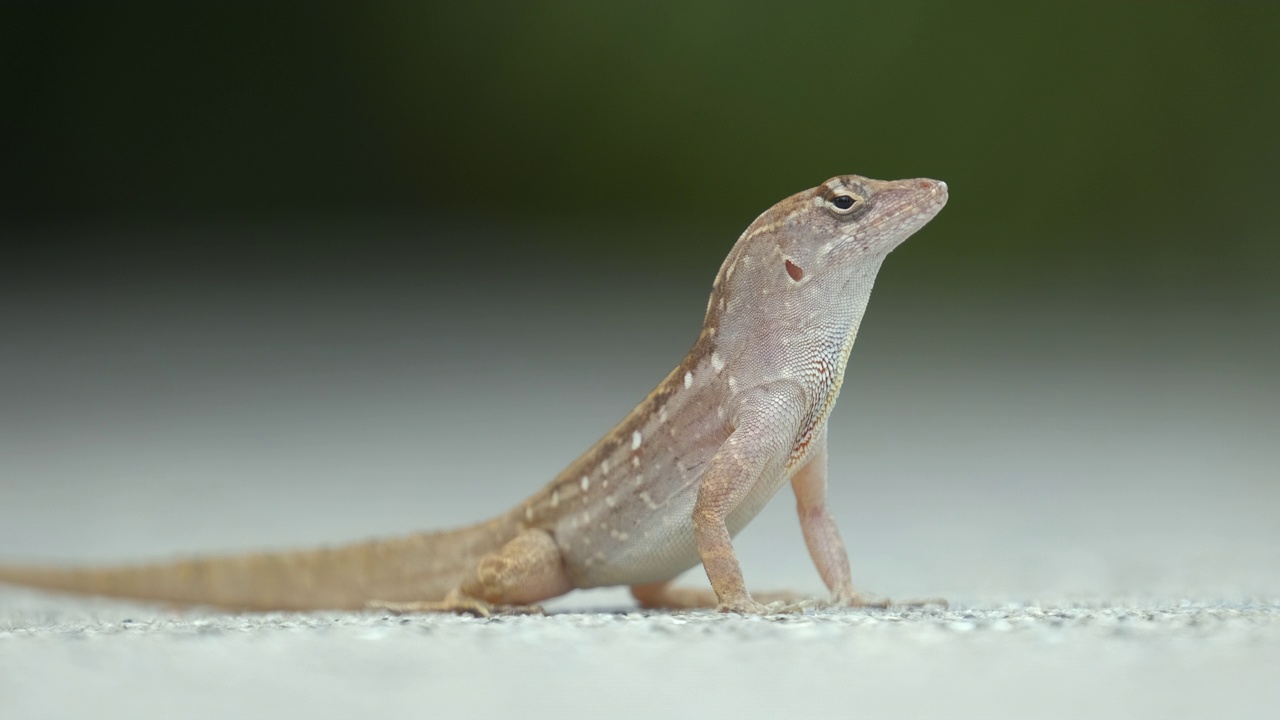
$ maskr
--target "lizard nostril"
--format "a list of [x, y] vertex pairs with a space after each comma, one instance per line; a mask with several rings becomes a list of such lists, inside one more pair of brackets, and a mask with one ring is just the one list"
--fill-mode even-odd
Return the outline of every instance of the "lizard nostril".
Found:
[[804, 270], [790, 260], [789, 259], [785, 261], [785, 265], [787, 272], [792, 279], [797, 282], [803, 279], [804, 275]]

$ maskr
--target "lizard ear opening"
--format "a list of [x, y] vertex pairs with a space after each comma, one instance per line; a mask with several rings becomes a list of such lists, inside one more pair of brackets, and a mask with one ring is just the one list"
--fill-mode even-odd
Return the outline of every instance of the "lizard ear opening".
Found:
[[785, 261], [786, 271], [793, 281], [799, 282], [803, 279], [805, 274], [803, 269], [789, 259]]

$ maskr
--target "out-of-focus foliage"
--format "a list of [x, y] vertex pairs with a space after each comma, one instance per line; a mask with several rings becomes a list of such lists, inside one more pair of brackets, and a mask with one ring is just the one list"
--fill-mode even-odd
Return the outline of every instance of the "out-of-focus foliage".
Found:
[[[952, 203], [932, 232], [947, 239], [912, 257], [923, 279], [974, 269], [995, 282], [1103, 273], [1135, 281], [1266, 280], [1280, 261], [1280, 4], [1265, 2], [1028, 3], [844, 2], [807, 3], [655, 2], [463, 3], [7, 3], [0, 11], [0, 233], [2, 228], [198, 226], [380, 217], [449, 218], [452, 222], [613, 223], [645, 228], [690, 227], [692, 257], [717, 257], [738, 230], [775, 200], [838, 173], [941, 177], [952, 185]], [[548, 251], [599, 258], [590, 235], [553, 232]], [[653, 242], [654, 253], [670, 253], [672, 243]]]

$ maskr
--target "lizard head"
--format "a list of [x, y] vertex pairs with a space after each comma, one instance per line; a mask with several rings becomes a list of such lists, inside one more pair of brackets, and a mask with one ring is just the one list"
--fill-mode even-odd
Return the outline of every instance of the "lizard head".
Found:
[[715, 294], [752, 304], [752, 316], [772, 315], [782, 319], [806, 312], [805, 297], [824, 300], [824, 307], [844, 296], [862, 305], [884, 257], [941, 211], [948, 198], [946, 183], [929, 179], [883, 181], [852, 175], [833, 177], [817, 187], [793, 195], [764, 212], [745, 231], [725, 261], [715, 281]]
[[[797, 195], [801, 204], [808, 200], [809, 212], [801, 208], [792, 215], [797, 222], [788, 229], [787, 238], [779, 238], [801, 254], [807, 250], [819, 263], [830, 265], [855, 263], [862, 259], [882, 258], [931, 220], [944, 206], [948, 198], [948, 189], [944, 182], [924, 178], [892, 181], [880, 181], [857, 176], [838, 176], [809, 191]], [[823, 246], [815, 248], [814, 239], [827, 239]]]

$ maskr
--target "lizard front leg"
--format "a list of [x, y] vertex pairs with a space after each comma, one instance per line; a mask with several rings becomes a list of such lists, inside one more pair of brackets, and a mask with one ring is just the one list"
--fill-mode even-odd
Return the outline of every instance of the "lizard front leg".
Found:
[[[805, 541], [814, 564], [831, 594], [831, 601], [834, 605], [846, 607], [887, 607], [891, 604], [888, 599], [871, 597], [857, 592], [852, 585], [850, 566], [845, 545], [826, 503], [827, 477], [827, 451], [825, 426], [816, 447], [812, 449], [805, 465], [793, 475], [791, 482], [797, 502], [797, 511]], [[946, 608], [948, 602], [940, 597], [897, 601], [893, 604], [901, 606], [936, 605]]]
[[564, 571], [562, 556], [554, 538], [545, 530], [531, 528], [523, 531], [496, 553], [481, 557], [474, 572], [442, 600], [417, 602], [370, 602], [367, 607], [400, 613], [451, 612], [488, 616], [494, 612], [509, 613], [539, 613], [543, 611], [535, 603], [567, 593], [574, 587]]
[[827, 479], [827, 447], [825, 426], [815, 447], [811, 449], [806, 464], [794, 474], [791, 481], [797, 504], [797, 512], [808, 551], [824, 583], [830, 591], [835, 604], [848, 607], [887, 607], [888, 601], [868, 598], [855, 590], [852, 584], [850, 565], [844, 543], [826, 503]]
[[693, 511], [693, 522], [698, 551], [718, 601], [717, 609], [724, 612], [751, 613], [766, 613], [766, 607], [753, 599], [747, 590], [726, 523], [727, 519], [767, 472], [780, 472], [799, 425], [804, 393], [796, 384], [775, 383], [758, 389], [744, 397], [733, 419], [733, 430], [710, 461], [701, 479]]

